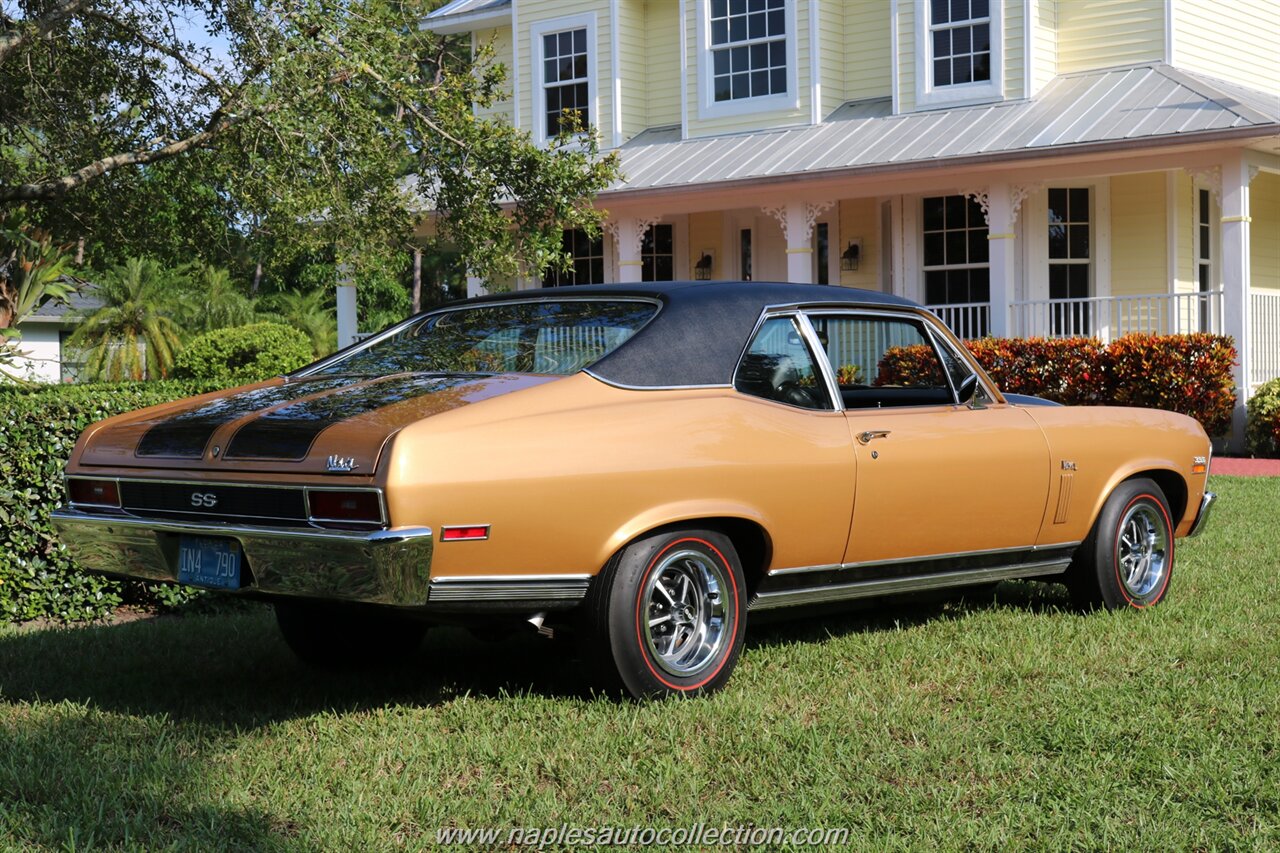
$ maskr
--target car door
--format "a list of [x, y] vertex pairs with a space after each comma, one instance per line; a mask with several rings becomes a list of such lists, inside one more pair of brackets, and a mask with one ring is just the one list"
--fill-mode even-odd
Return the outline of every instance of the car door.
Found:
[[782, 312], [763, 318], [742, 356], [735, 375], [734, 436], [731, 449], [739, 463], [720, 473], [720, 479], [738, 477], [733, 486], [752, 496], [770, 533], [773, 567], [828, 565], [840, 562], [846, 545], [853, 501], [855, 460], [845, 420], [832, 399], [831, 391], [795, 312]]
[[1049, 483], [1049, 452], [1043, 433], [1026, 413], [1009, 405], [992, 403], [980, 386], [976, 404], [958, 404], [957, 389], [975, 371], [922, 317], [892, 312], [831, 312], [810, 313], [810, 321], [825, 351], [829, 368], [840, 394], [856, 457], [856, 494], [844, 564], [884, 564], [933, 557], [942, 558], [921, 571], [948, 571], [991, 566], [990, 553], [1032, 548], [1044, 513]]

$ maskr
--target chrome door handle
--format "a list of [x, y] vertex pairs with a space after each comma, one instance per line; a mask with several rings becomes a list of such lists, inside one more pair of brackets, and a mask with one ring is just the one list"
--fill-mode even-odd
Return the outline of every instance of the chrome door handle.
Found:
[[879, 438], [884, 438], [890, 435], [890, 430], [874, 430], [872, 431], [865, 431], [858, 434], [857, 439], [861, 444], [865, 445], [874, 439]]

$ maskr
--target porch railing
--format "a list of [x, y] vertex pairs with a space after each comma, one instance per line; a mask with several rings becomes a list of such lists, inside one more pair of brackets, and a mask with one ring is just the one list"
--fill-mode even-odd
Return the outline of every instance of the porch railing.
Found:
[[1251, 379], [1254, 384], [1259, 384], [1280, 376], [1280, 291], [1252, 289], [1251, 294], [1250, 316], [1252, 359]]
[[1130, 333], [1185, 334], [1200, 332], [1220, 333], [1222, 324], [1222, 290], [1202, 292], [1041, 300], [1016, 302], [1011, 304], [1011, 334], [1018, 337], [1097, 337], [1105, 343]]
[[925, 306], [961, 339], [977, 339], [990, 334], [990, 305], [987, 301], [979, 303], [968, 303]]

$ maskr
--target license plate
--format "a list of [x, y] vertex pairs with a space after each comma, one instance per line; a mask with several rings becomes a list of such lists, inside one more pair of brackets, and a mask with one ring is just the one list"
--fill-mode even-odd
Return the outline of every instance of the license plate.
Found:
[[241, 556], [239, 543], [233, 539], [191, 536], [181, 536], [179, 542], [179, 562], [178, 581], [183, 584], [220, 589], [238, 589], [241, 585]]

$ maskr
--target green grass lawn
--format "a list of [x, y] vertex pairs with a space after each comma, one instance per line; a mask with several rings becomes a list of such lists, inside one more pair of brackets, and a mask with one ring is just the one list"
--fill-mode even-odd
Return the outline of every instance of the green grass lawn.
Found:
[[0, 847], [61, 849], [144, 848], [412, 849], [433, 846], [438, 826], [719, 825], [846, 827], [859, 848], [1254, 849], [1280, 845], [1280, 479], [1213, 479], [1222, 500], [1204, 537], [1181, 544], [1169, 601], [1151, 612], [1076, 614], [1059, 587], [1004, 583], [993, 600], [890, 607], [748, 629], [748, 648], [726, 691], [707, 700], [642, 705], [588, 695], [572, 653], [536, 636], [486, 645], [452, 629], [432, 633], [412, 666], [383, 673], [319, 675], [293, 662], [265, 610], [57, 630], [0, 629]]

